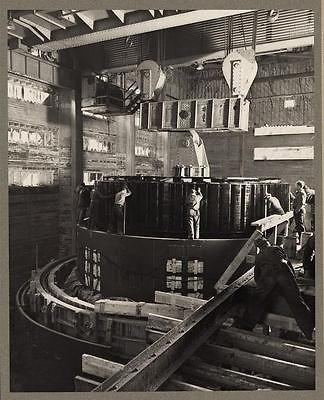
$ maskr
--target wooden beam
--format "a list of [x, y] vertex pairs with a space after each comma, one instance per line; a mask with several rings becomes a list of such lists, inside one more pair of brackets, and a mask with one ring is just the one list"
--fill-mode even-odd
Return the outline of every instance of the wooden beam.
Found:
[[93, 391], [154, 391], [159, 387], [219, 328], [228, 315], [233, 306], [229, 300], [233, 294], [253, 278], [253, 268], [234, 282], [219, 295], [211, 299], [195, 311], [188, 317], [146, 349], [126, 365], [123, 370], [101, 384]]
[[177, 294], [159, 291], [155, 291], [155, 302], [158, 303], [168, 304], [171, 305], [188, 309], [194, 310], [206, 303], [206, 300], [196, 298], [188, 297]]
[[[83, 373], [101, 378], [110, 378], [116, 373], [124, 368], [123, 364], [114, 362], [101, 358], [86, 354], [82, 354], [82, 371]], [[195, 385], [185, 382], [179, 377], [171, 377], [163, 386], [162, 384], [161, 390], [168, 391], [211, 391], [211, 390]], [[97, 383], [98, 386], [101, 383], [97, 380], [90, 382], [91, 386], [93, 382]], [[89, 386], [89, 382], [83, 382]], [[91, 389], [94, 389], [93, 385]]]
[[301, 331], [297, 324], [295, 319], [293, 318], [280, 315], [272, 313], [267, 313], [263, 321], [267, 325], [271, 326], [285, 330], [294, 332], [302, 334], [301, 333]]
[[314, 126], [295, 126], [289, 125], [287, 126], [267, 126], [256, 128], [254, 130], [254, 135], [257, 136], [272, 136], [276, 135], [305, 134], [311, 133], [311, 134], [315, 133], [315, 129]]
[[254, 161], [264, 161], [289, 160], [293, 161], [294, 160], [314, 160], [314, 146], [293, 146], [287, 147], [281, 146], [283, 147], [254, 147]]
[[268, 375], [281, 380], [285, 380], [286, 383], [291, 384], [296, 387], [308, 389], [314, 388], [315, 380], [315, 369], [311, 367], [273, 358], [257, 354], [253, 354], [240, 350], [232, 348], [228, 348], [213, 344], [208, 344], [199, 350], [199, 356], [208, 362], [227, 365], [231, 367], [236, 367], [245, 369], [254, 372]]
[[163, 316], [154, 314], [149, 314], [147, 323], [146, 328], [146, 330], [150, 329], [157, 330], [162, 332], [166, 332], [173, 328], [181, 322], [181, 319], [177, 319]]
[[118, 301], [114, 300], [98, 300], [95, 304], [94, 308], [95, 312], [103, 314], [112, 314], [129, 316], [146, 317], [151, 313], [156, 314], [182, 319], [184, 315], [183, 309], [180, 308], [173, 305], [159, 304], [140, 302]]
[[87, 378], [83, 377], [78, 375], [79, 376], [75, 376], [74, 380], [75, 390], [77, 392], [91, 392], [94, 388], [100, 384], [100, 381]]
[[169, 392], [170, 391], [193, 391], [208, 392], [212, 392], [213, 390], [200, 386], [186, 382], [179, 378], [171, 378], [171, 379], [161, 386], [160, 390]]
[[299, 344], [293, 342], [270, 336], [266, 336], [261, 334], [242, 330], [235, 328], [230, 328], [226, 329], [221, 329], [212, 341], [219, 345], [230, 347], [234, 347], [241, 350], [274, 358], [298, 364], [314, 367], [315, 365], [315, 350], [313, 347]]
[[252, 249], [254, 245], [254, 241], [258, 238], [262, 236], [262, 231], [256, 230], [250, 237], [233, 260], [228, 267], [221, 276], [217, 282], [214, 287], [217, 292], [221, 292], [225, 288], [227, 283], [229, 280], [237, 270], [248, 254], [251, 249]]
[[189, 360], [180, 370], [181, 373], [185, 374], [189, 377], [195, 378], [200, 380], [202, 384], [208, 384], [212, 386], [219, 385], [224, 390], [276, 390], [286, 390], [293, 389], [293, 387], [284, 383], [264, 378], [258, 376], [240, 372], [217, 366], [207, 363], [197, 358], [194, 358]]
[[293, 211], [289, 211], [282, 215], [277, 214], [266, 217], [251, 223], [251, 226], [256, 227], [259, 231], [263, 232], [274, 227], [283, 223], [290, 220], [293, 216]]

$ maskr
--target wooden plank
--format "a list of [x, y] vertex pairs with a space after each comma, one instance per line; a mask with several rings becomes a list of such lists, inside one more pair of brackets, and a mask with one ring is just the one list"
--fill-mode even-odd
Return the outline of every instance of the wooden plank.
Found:
[[197, 391], [208, 392], [212, 392], [213, 390], [189, 383], [184, 381], [179, 378], [171, 378], [171, 379], [161, 386], [161, 391]]
[[239, 267], [246, 257], [254, 245], [254, 241], [258, 238], [262, 236], [262, 231], [256, 230], [250, 237], [233, 260], [228, 267], [221, 276], [217, 282], [214, 287], [218, 293], [224, 290], [225, 286], [229, 280]]
[[290, 220], [293, 216], [293, 211], [289, 211], [283, 215], [276, 214], [258, 220], [251, 223], [251, 226], [257, 227], [259, 230], [263, 232], [274, 227], [283, 223]]
[[285, 147], [281, 147], [258, 147], [254, 148], [254, 160], [256, 161], [261, 160], [259, 161], [272, 160], [314, 160], [314, 146], [307, 146]]
[[74, 379], [75, 389], [76, 392], [91, 392], [94, 388], [100, 384], [100, 381], [87, 378], [77, 375]]
[[264, 374], [274, 377], [300, 388], [313, 388], [315, 381], [315, 369], [311, 367], [280, 360], [257, 354], [253, 354], [240, 350], [221, 346], [213, 344], [208, 344], [199, 350], [199, 356], [208, 362], [227, 365], [231, 367], [236, 367], [246, 369], [253, 372]]
[[[124, 368], [123, 364], [114, 362], [87, 354], [82, 354], [82, 372], [87, 374], [102, 378], [108, 378], [112, 376], [116, 373]], [[161, 390], [166, 391], [181, 391], [211, 391], [211, 390], [195, 385], [183, 381], [178, 377], [172, 377], [166, 383], [161, 386]], [[96, 387], [101, 383], [97, 381], [88, 380], [80, 377], [76, 377], [75, 382], [81, 385], [81, 387], [86, 389], [91, 386], [92, 386], [90, 390], [94, 388], [93, 383], [96, 383]], [[79, 390], [82, 391], [90, 391], [88, 390]]]
[[272, 313], [267, 313], [263, 321], [267, 325], [271, 326], [285, 330], [300, 333], [302, 333], [296, 322], [297, 321], [293, 318], [284, 316]]
[[254, 135], [257, 136], [270, 136], [279, 135], [300, 134], [312, 133], [316, 132], [314, 126], [296, 126], [289, 125], [285, 126], [265, 126], [257, 128], [254, 129]]
[[180, 320], [182, 319], [178, 319], [167, 317], [162, 316], [154, 314], [149, 314], [146, 329], [147, 331], [148, 329], [157, 330], [162, 332], [166, 332], [173, 328], [182, 321]]
[[96, 376], [102, 378], [106, 378], [111, 376], [122, 369], [124, 365], [122, 364], [87, 354], [82, 354], [82, 372], [91, 375]]
[[102, 384], [97, 387], [94, 391], [154, 391], [159, 387], [214, 333], [221, 325], [228, 315], [233, 306], [229, 300], [233, 294], [253, 278], [253, 268], [234, 282], [219, 295], [211, 299], [200, 307], [184, 320], [155, 342], [126, 365], [123, 370], [116, 374], [110, 379], [105, 380]]
[[155, 302], [158, 303], [162, 303], [172, 305], [179, 307], [182, 307], [186, 309], [194, 310], [198, 308], [207, 302], [206, 300], [196, 298], [188, 297], [177, 294], [159, 291], [155, 291]]
[[242, 330], [235, 328], [230, 328], [226, 329], [221, 329], [217, 334], [213, 340], [216, 344], [230, 347], [234, 347], [244, 351], [267, 356], [298, 364], [314, 367], [315, 365], [315, 350], [313, 347], [299, 344], [278, 338]]
[[[295, 363], [315, 367], [315, 351], [314, 347], [300, 344], [282, 339], [242, 330], [235, 328], [228, 328], [222, 329], [218, 332], [213, 340], [216, 344], [235, 347], [242, 350], [275, 358]], [[148, 322], [146, 331], [148, 343], [152, 343], [158, 339], [164, 333], [168, 331], [181, 322], [180, 320], [170, 319], [163, 317], [152, 315]]]
[[201, 380], [201, 384], [218, 385], [224, 390], [255, 390], [266, 389], [284, 390], [293, 389], [292, 386], [283, 383], [253, 375], [248, 374], [209, 364], [197, 358], [193, 358], [180, 369], [181, 373], [188, 375], [190, 377]]
[[184, 314], [182, 309], [173, 305], [138, 302], [121, 301], [111, 300], [103, 299], [105, 300], [99, 300], [95, 303], [94, 308], [95, 312], [103, 314], [109, 314], [129, 316], [146, 317], [151, 313], [156, 314], [162, 315], [175, 318], [183, 318]]

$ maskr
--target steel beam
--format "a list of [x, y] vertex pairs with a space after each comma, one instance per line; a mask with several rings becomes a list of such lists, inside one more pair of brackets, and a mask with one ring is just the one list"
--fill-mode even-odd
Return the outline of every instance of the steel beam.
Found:
[[196, 350], [218, 329], [229, 314], [230, 310], [234, 307], [230, 300], [232, 295], [254, 277], [252, 268], [229, 286], [221, 293], [217, 296], [212, 298], [166, 334], [155, 342], [127, 364], [123, 369], [97, 387], [94, 391], [98, 392], [103, 391], [154, 391], [164, 383]]
[[50, 51], [63, 49], [82, 46], [105, 41], [117, 38], [149, 32], [191, 24], [197, 22], [201, 22], [238, 14], [246, 13], [254, 10], [196, 10], [170, 16], [165, 16], [155, 19], [127, 25], [95, 32], [85, 34], [59, 40], [53, 41], [43, 44], [34, 46], [45, 51]]

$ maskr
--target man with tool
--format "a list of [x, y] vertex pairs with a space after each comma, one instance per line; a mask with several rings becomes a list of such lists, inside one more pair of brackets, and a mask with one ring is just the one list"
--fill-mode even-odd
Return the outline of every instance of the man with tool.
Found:
[[129, 189], [126, 183], [123, 183], [121, 190], [115, 194], [114, 209], [115, 225], [115, 229], [117, 234], [124, 234], [125, 232], [124, 222], [125, 214], [125, 205], [126, 197], [130, 196], [132, 193]]
[[250, 297], [243, 316], [234, 325], [251, 331], [261, 319], [263, 314], [275, 296], [279, 294], [283, 296], [288, 304], [293, 315], [298, 325], [308, 340], [312, 340], [315, 325], [314, 316], [303, 299], [295, 278], [295, 272], [287, 256], [282, 248], [278, 246], [272, 246], [264, 236], [255, 240], [255, 244], [260, 250], [255, 259], [254, 277], [256, 285], [255, 295]]
[[187, 213], [186, 217], [187, 219], [188, 239], [199, 239], [199, 233], [200, 213], [200, 203], [203, 197], [200, 187], [196, 191], [193, 187], [186, 199]]

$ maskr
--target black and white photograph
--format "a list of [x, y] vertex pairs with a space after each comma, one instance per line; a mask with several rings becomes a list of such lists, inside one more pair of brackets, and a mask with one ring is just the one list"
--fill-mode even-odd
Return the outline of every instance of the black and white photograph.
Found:
[[7, 7], [7, 154], [6, 182], [1, 187], [7, 194], [8, 284], [8, 325], [8, 389], [10, 393], [60, 394], [78, 392], [218, 392], [278, 392], [298, 391], [311, 400], [318, 393], [319, 341], [323, 341], [322, 322], [323, 284], [323, 252], [319, 251], [323, 238], [320, 93], [321, 76], [320, 23], [313, 1], [292, 9], [282, 1], [281, 8], [253, 8], [240, 1], [235, 8], [195, 8], [168, 4], [171, 9], [147, 9], [134, 3], [133, 9], [102, 9], [92, 2], [80, 9], [50, 9], [54, 1], [47, 8]]

